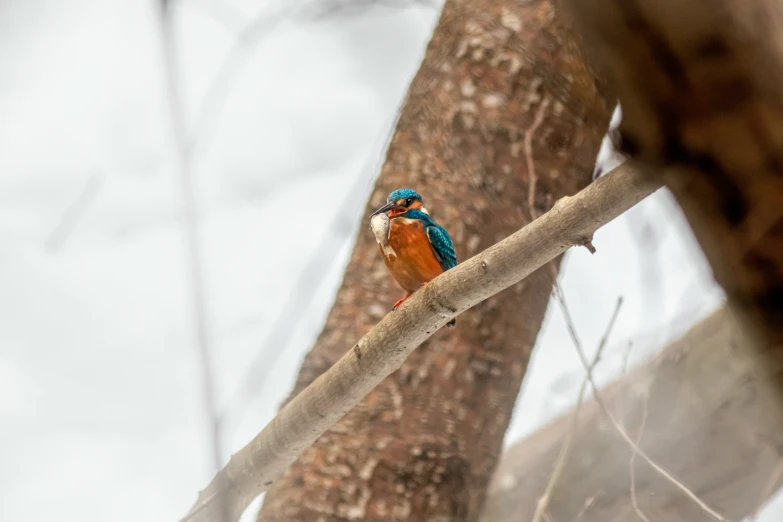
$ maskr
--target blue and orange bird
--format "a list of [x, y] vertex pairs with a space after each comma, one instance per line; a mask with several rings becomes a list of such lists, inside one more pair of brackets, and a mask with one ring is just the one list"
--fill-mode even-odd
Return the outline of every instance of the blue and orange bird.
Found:
[[[401, 188], [390, 193], [386, 204], [372, 213], [371, 218], [384, 213], [389, 218], [388, 235], [388, 247], [379, 244], [381, 254], [387, 267], [401, 287], [406, 291], [406, 295], [393, 305], [394, 311], [418, 289], [439, 275], [457, 265], [457, 259], [453, 243], [447, 231], [433, 220], [424, 207], [421, 195], [409, 188]], [[446, 326], [453, 326], [456, 319], [452, 319]]]

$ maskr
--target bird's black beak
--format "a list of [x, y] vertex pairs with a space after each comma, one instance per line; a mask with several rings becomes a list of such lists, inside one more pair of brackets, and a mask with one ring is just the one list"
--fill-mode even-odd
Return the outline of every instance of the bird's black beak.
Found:
[[390, 202], [385, 205], [374, 211], [370, 216], [371, 218], [379, 214], [384, 213], [396, 207], [397, 206], [394, 202]]

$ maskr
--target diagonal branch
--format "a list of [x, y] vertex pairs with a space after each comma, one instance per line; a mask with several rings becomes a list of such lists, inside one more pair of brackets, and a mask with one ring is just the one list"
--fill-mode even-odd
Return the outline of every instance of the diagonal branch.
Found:
[[410, 353], [453, 317], [518, 282], [615, 218], [658, 189], [660, 185], [643, 172], [626, 163], [574, 196], [560, 200], [550, 211], [509, 237], [440, 276], [418, 292], [396, 312], [388, 315], [356, 344], [332, 367], [286, 405], [270, 423], [246, 446], [236, 454], [202, 493], [185, 520], [204, 522], [214, 520], [221, 502], [230, 507], [230, 520], [236, 521], [252, 500], [266, 490], [306, 448], [349, 411], [384, 378], [400, 367]]

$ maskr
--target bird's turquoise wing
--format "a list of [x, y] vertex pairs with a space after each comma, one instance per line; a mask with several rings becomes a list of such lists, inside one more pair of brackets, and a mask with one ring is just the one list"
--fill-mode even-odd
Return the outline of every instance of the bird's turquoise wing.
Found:
[[427, 228], [427, 235], [434, 253], [444, 271], [449, 270], [457, 265], [457, 259], [453, 243], [449, 235], [445, 229], [435, 223]]

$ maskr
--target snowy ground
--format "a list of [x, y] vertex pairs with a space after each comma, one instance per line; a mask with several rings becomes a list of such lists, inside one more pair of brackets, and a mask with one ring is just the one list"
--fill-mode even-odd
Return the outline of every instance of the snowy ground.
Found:
[[[0, 315], [0, 502], [3, 521], [174, 521], [184, 513], [212, 474], [194, 351], [178, 189], [169, 140], [158, 21], [152, 0], [9, 0], [0, 5]], [[256, 30], [229, 69], [236, 74], [222, 106], [201, 108], [211, 82], [240, 29], [257, 14], [251, 1], [180, 0], [176, 7], [189, 125], [198, 126], [196, 172], [203, 207], [209, 318], [220, 409], [227, 412], [223, 451], [235, 451], [270, 420], [291, 385], [302, 357], [320, 329], [339, 281], [387, 131], [436, 20], [433, 8], [386, 9], [308, 21], [297, 15], [293, 0], [269, 2], [267, 23]], [[619, 294], [626, 301], [598, 376], [603, 383], [618, 373], [628, 341], [634, 341], [633, 361], [640, 361], [719, 305], [721, 297], [672, 200], [662, 192], [596, 234], [597, 256], [576, 249], [567, 256], [563, 286], [585, 346], [595, 346]], [[507, 439], [511, 443], [571, 405], [583, 374], [558, 311], [551, 307]], [[330, 268], [306, 279], [306, 292], [291, 339], [273, 333], [273, 325], [285, 314], [291, 287], [316, 256]], [[347, 198], [346, 210], [331, 222], [323, 222], [325, 192]], [[240, 384], [249, 367], [258, 370], [250, 388]], [[759, 521], [781, 520], [780, 502], [775, 513], [770, 508]], [[288, 230], [269, 226], [286, 218]], [[275, 257], [265, 255], [269, 244], [277, 245]]]

